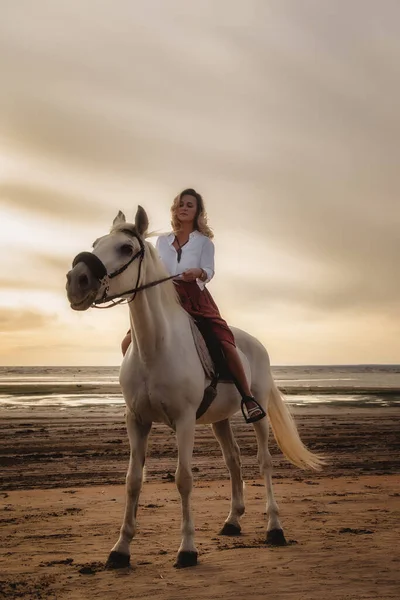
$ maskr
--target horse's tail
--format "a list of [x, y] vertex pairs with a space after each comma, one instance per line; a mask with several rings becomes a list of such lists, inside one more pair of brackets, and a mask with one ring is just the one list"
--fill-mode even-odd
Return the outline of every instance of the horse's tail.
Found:
[[302, 469], [310, 468], [316, 470], [320, 470], [325, 463], [323, 458], [309, 451], [305, 446], [301, 440], [294, 420], [279, 391], [274, 382], [273, 382], [268, 405], [268, 414], [273, 432], [276, 440], [283, 453], [290, 462]]

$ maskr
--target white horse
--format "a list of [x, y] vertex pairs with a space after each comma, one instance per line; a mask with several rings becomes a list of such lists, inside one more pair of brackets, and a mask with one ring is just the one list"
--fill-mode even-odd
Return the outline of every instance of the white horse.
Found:
[[[149, 223], [144, 209], [139, 207], [133, 224], [126, 223], [125, 216], [120, 211], [114, 221], [110, 234], [100, 237], [93, 245], [93, 253], [83, 252], [75, 258], [72, 269], [67, 275], [67, 295], [73, 310], [86, 310], [94, 304], [117, 298], [130, 298], [129, 307], [132, 342], [123, 360], [120, 371], [120, 382], [126, 405], [127, 430], [130, 444], [130, 460], [126, 480], [126, 508], [120, 535], [109, 556], [107, 564], [110, 568], [125, 567], [130, 563], [130, 544], [135, 534], [139, 496], [141, 490], [148, 437], [153, 422], [165, 423], [176, 432], [178, 459], [175, 480], [181, 497], [182, 515], [182, 538], [175, 566], [182, 567], [197, 565], [197, 551], [194, 540], [194, 527], [191, 508], [192, 474], [192, 459], [197, 411], [209, 381], [206, 377], [194, 343], [189, 316], [180, 305], [176, 292], [153, 246], [144, 239]], [[277, 442], [285, 456], [300, 468], [318, 469], [323, 463], [322, 459], [308, 450], [301, 441], [295, 424], [273, 380], [267, 351], [254, 337], [238, 329], [232, 329], [253, 395], [267, 412]], [[230, 473], [232, 493], [230, 511], [220, 534], [235, 535], [240, 534], [240, 519], [245, 511], [239, 449], [232, 432], [229, 419], [239, 410], [241, 397], [233, 384], [219, 383], [214, 401], [197, 423], [211, 424]], [[253, 424], [258, 444], [258, 460], [261, 473], [265, 480], [267, 501], [267, 544], [284, 545], [285, 541], [272, 486], [272, 465], [268, 445], [268, 422], [265, 418]]]

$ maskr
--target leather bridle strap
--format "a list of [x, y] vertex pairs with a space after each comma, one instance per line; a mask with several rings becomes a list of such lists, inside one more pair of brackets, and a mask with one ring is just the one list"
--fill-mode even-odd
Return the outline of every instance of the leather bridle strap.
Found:
[[[141, 266], [142, 261], [144, 257], [144, 246], [142, 241], [138, 236], [137, 238], [140, 244], [140, 250], [134, 254], [128, 262], [119, 269], [108, 275], [108, 279], [111, 279], [119, 275], [123, 272], [129, 267], [131, 263], [139, 257], [141, 258], [140, 265]], [[140, 276], [140, 271], [139, 273], [139, 278]]]
[[139, 257], [143, 260], [144, 254], [144, 245], [141, 239], [137, 237], [141, 249], [133, 255], [127, 263], [112, 273], [108, 274], [105, 266], [101, 260], [94, 254], [90, 252], [80, 252], [74, 259], [72, 265], [73, 269], [79, 262], [83, 262], [89, 269], [94, 277], [101, 282], [106, 277], [111, 280], [125, 271], [129, 267], [131, 263]]
[[[142, 264], [144, 257], [145, 248], [143, 242], [139, 236], [133, 234], [140, 244], [140, 250], [133, 255], [128, 262], [118, 269], [109, 275], [105, 266], [101, 260], [95, 255], [89, 252], [83, 252], [77, 255], [74, 260], [72, 266], [75, 267], [79, 262], [83, 262], [89, 269], [94, 277], [101, 283], [106, 283], [103, 295], [101, 299], [94, 302], [92, 306], [100, 308], [98, 305], [112, 302], [111, 307], [122, 302], [123, 298], [118, 302], [113, 302], [119, 297], [133, 294], [133, 297], [126, 301], [131, 302], [135, 299], [137, 293], [144, 290], [170, 280], [176, 278], [176, 275], [168, 276], [146, 284], [138, 285], [140, 280]], [[137, 258], [140, 258], [138, 273], [135, 287], [119, 294], [111, 296], [107, 296], [108, 288], [107, 281], [116, 277], [125, 271]]]

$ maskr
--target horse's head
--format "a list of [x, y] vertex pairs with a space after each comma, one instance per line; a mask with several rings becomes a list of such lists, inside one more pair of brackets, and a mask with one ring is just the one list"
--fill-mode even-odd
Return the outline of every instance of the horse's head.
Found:
[[102, 299], [106, 295], [112, 297], [123, 296], [125, 291], [138, 284], [145, 246], [144, 236], [148, 228], [148, 218], [144, 209], [139, 206], [136, 215], [134, 224], [127, 224], [124, 214], [120, 211], [114, 220], [110, 233], [94, 241], [92, 252], [82, 252], [75, 257], [72, 268], [67, 275], [66, 291], [72, 309], [82, 311], [87, 310], [93, 303]]

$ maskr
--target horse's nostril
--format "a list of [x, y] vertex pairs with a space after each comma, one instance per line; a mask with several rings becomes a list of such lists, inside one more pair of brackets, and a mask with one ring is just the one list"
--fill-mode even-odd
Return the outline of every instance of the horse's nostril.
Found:
[[81, 274], [78, 279], [78, 283], [81, 288], [87, 286], [89, 282], [88, 278], [86, 274]]
[[69, 271], [66, 276], [68, 284], [70, 284], [71, 280], [71, 274]]

